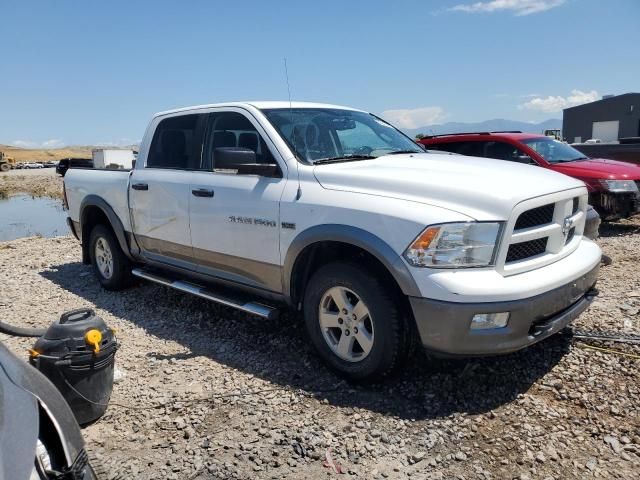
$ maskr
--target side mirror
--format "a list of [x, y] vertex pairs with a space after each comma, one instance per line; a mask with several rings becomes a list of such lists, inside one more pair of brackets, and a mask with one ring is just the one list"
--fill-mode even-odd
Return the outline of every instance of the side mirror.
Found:
[[256, 155], [254, 151], [250, 149], [238, 147], [220, 147], [214, 149], [214, 169], [229, 170], [236, 170], [237, 174], [250, 174], [259, 175], [267, 177], [274, 177], [279, 176], [279, 168], [277, 164], [265, 164], [257, 163], [256, 159]]
[[242, 164], [256, 164], [256, 155], [254, 151], [250, 149], [238, 147], [220, 147], [214, 149], [214, 169], [223, 169], [236, 170]]

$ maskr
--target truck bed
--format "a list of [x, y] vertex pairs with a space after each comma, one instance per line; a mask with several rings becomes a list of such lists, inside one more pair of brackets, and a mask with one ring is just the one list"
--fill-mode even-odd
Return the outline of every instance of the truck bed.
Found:
[[127, 198], [129, 177], [130, 172], [125, 170], [71, 169], [65, 174], [64, 181], [70, 217], [74, 222], [80, 222], [80, 208], [85, 197], [89, 195], [95, 195], [105, 200], [117, 215], [126, 231], [131, 231], [130, 221]]

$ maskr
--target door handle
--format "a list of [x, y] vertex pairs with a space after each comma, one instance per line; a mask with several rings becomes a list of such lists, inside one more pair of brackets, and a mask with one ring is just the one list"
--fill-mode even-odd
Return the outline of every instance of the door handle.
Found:
[[194, 189], [192, 190], [192, 194], [197, 197], [214, 197], [214, 191], [212, 190], [206, 189], [200, 188], [202, 189]]
[[148, 188], [148, 184], [144, 183], [135, 183], [131, 185], [134, 190], [138, 190], [147, 191], [149, 187]]

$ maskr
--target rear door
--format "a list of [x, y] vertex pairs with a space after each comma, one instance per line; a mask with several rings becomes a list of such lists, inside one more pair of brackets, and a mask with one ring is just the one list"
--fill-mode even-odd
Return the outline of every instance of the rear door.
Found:
[[[286, 181], [286, 167], [275, 147], [257, 121], [247, 112], [238, 108], [215, 110], [209, 117], [203, 151], [203, 171], [194, 172], [192, 179], [190, 220], [193, 253], [199, 272], [265, 290], [280, 292], [282, 288], [279, 245], [279, 204]], [[238, 174], [236, 170], [223, 169], [216, 165], [216, 148], [232, 147], [249, 149], [255, 151], [257, 163], [279, 164], [280, 176], [275, 178], [251, 174]]]
[[144, 165], [139, 165], [133, 170], [129, 192], [133, 231], [144, 256], [150, 260], [194, 270], [189, 221], [189, 203], [191, 199], [190, 187], [194, 170], [200, 167], [202, 143], [202, 136], [207, 114], [183, 114], [164, 118], [158, 123]]

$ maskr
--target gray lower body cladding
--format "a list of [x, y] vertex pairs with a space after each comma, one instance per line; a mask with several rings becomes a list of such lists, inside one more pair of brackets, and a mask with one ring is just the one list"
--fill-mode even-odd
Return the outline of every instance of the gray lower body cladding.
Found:
[[[446, 302], [414, 297], [410, 297], [410, 301], [422, 345], [429, 350], [446, 354], [466, 356], [475, 356], [508, 353], [522, 349], [556, 333], [565, 327], [588, 307], [593, 298], [593, 293], [589, 292], [596, 283], [599, 267], [598, 265], [588, 273], [563, 286], [536, 296], [514, 301], [479, 303], [460, 303]], [[484, 330], [470, 330], [473, 315], [481, 313], [498, 313], [510, 312], [509, 323], [503, 328]]]

